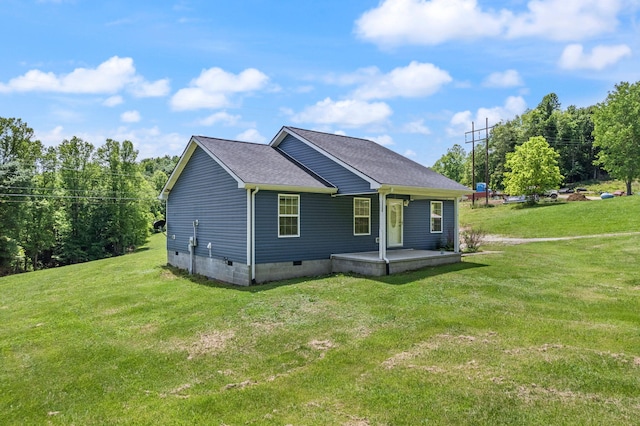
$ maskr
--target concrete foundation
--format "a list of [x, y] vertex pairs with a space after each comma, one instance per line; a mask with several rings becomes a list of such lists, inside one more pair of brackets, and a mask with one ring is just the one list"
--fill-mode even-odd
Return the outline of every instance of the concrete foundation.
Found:
[[[378, 252], [349, 253], [332, 255], [330, 259], [293, 262], [284, 262], [256, 265], [255, 269], [256, 273], [255, 283], [261, 283], [301, 277], [325, 275], [332, 273], [355, 273], [368, 276], [380, 276], [418, 269], [425, 267], [461, 262], [461, 253], [418, 250], [394, 250], [387, 253], [388, 265], [386, 261], [379, 259]], [[194, 263], [194, 273], [225, 282], [243, 286], [251, 285], [251, 269], [248, 265], [224, 260], [200, 256], [196, 256]], [[189, 253], [168, 252], [168, 264], [182, 269], [189, 270], [191, 261]]]

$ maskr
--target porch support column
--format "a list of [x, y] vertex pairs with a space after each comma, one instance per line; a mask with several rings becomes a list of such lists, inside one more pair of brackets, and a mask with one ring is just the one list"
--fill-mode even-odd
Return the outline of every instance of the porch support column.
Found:
[[455, 254], [460, 252], [460, 247], [459, 224], [459, 207], [460, 197], [454, 198], [454, 250]]
[[379, 213], [379, 256], [380, 260], [387, 261], [386, 254], [386, 245], [387, 247], [386, 238], [386, 214], [386, 194], [380, 191], [379, 196], [379, 206], [380, 204]]

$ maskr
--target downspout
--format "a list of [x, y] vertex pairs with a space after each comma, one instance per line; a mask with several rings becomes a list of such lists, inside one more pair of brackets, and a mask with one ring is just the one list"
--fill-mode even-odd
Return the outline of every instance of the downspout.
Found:
[[380, 211], [379, 224], [379, 259], [385, 261], [386, 275], [389, 275], [389, 259], [387, 258], [386, 251], [387, 242], [386, 233], [386, 193], [380, 191], [379, 196]]
[[248, 278], [249, 284], [252, 279], [251, 272], [252, 258], [251, 260], [252, 246], [252, 213], [252, 198], [251, 194], [253, 189], [247, 189], [246, 194], [247, 195], [246, 200], [246, 265], [247, 263], [249, 277]]
[[251, 267], [251, 273], [250, 282], [254, 285], [256, 278], [255, 253], [255, 197], [261, 188], [257, 187], [252, 193], [251, 196], [251, 227], [250, 225], [251, 231], [251, 261], [250, 259]]
[[455, 235], [454, 244], [454, 252], [459, 254], [460, 250], [460, 246], [459, 225], [459, 209], [460, 197], [454, 198], [454, 237]]

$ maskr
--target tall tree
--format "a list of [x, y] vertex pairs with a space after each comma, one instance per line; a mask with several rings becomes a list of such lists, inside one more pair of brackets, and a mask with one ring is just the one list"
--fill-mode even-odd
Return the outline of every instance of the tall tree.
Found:
[[100, 257], [99, 253], [90, 253], [95, 234], [92, 229], [92, 214], [94, 206], [91, 201], [99, 194], [96, 193], [99, 183], [98, 169], [92, 161], [94, 153], [94, 145], [74, 136], [72, 139], [63, 141], [58, 148], [60, 171], [60, 191], [62, 198], [62, 208], [64, 212], [64, 218], [61, 224], [61, 237], [60, 258], [63, 263], [77, 263]]
[[531, 203], [546, 190], [555, 188], [559, 185], [563, 178], [560, 172], [557, 162], [559, 155], [546, 141], [543, 137], [538, 136], [531, 138], [523, 144], [515, 148], [514, 152], [507, 154], [505, 178], [505, 191], [510, 194], [525, 194]]
[[489, 158], [490, 178], [490, 188], [500, 189], [504, 189], [504, 178], [506, 157], [507, 153], [514, 151], [514, 147], [522, 143], [522, 135], [521, 117], [517, 115], [514, 119], [503, 123], [498, 123], [492, 130], [490, 137], [490, 154]]
[[604, 102], [598, 104], [593, 114], [595, 142], [594, 143], [600, 150], [597, 156], [597, 163], [603, 166], [613, 178], [624, 180], [627, 194], [632, 195], [632, 181], [640, 176], [640, 81], [633, 84], [622, 82], [615, 86], [615, 90], [610, 92]]
[[463, 147], [458, 144], [456, 144], [449, 148], [443, 156], [434, 163], [433, 170], [457, 182], [463, 182], [464, 176], [465, 164], [467, 160], [466, 153]]
[[[0, 117], [0, 238], [2, 242], [0, 246], [1, 256], [6, 268], [9, 261], [13, 266], [13, 260], [21, 250], [20, 241], [21, 233], [30, 226], [29, 217], [32, 211], [32, 204], [34, 200], [34, 177], [37, 171], [36, 162], [41, 155], [43, 148], [41, 142], [34, 139], [34, 132], [27, 124], [16, 118], [6, 118]], [[25, 268], [26, 258], [20, 268]]]
[[0, 117], [0, 164], [5, 164], [14, 161], [18, 161], [25, 166], [30, 167], [34, 166], [37, 158], [39, 157], [43, 149], [41, 142], [34, 139], [34, 131], [25, 123], [21, 119]]
[[152, 200], [150, 196], [144, 193], [146, 188], [146, 181], [140, 172], [136, 162], [137, 152], [130, 141], [125, 141], [121, 144], [117, 141], [108, 139], [104, 145], [97, 150], [98, 157], [104, 176], [102, 180], [106, 189], [103, 206], [101, 210], [102, 222], [101, 235], [106, 244], [105, 250], [112, 255], [124, 254], [127, 249], [141, 245], [147, 240], [150, 221], [149, 204]]

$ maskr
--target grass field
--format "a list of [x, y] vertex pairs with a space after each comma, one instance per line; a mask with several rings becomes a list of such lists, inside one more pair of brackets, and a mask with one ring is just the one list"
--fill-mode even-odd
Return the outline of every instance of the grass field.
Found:
[[481, 206], [472, 210], [470, 202], [463, 203], [460, 210], [461, 226], [482, 228], [491, 233], [508, 236], [528, 238], [539, 237], [562, 237], [640, 231], [640, 195], [604, 200], [595, 200], [575, 202], [542, 202], [533, 207], [527, 207], [522, 204], [499, 204], [488, 207]]
[[[280, 282], [248, 288], [233, 287], [183, 275], [165, 267], [164, 235], [155, 235], [148, 246], [133, 255], [0, 279], [0, 424], [150, 424], [279, 425], [558, 424], [638, 424], [640, 412], [640, 236], [632, 235], [483, 248], [494, 252], [466, 257], [462, 263], [375, 279], [343, 275]], [[483, 224], [490, 233], [523, 236], [556, 231], [580, 235], [639, 230], [638, 200], [629, 198], [541, 207], [522, 210], [500, 207], [462, 212], [467, 225]], [[595, 219], [583, 223], [583, 214]], [[543, 228], [535, 232], [523, 228]]]

